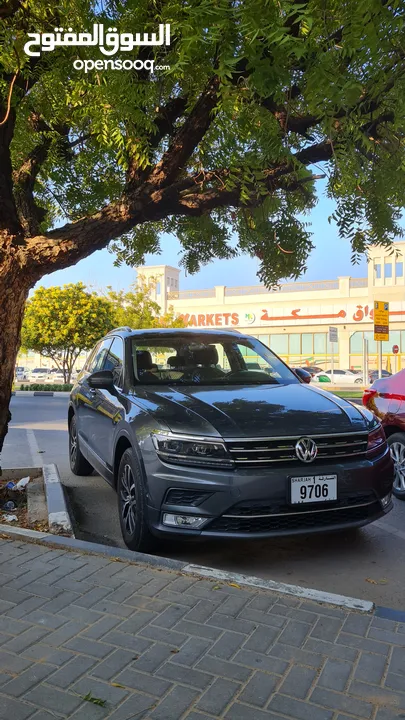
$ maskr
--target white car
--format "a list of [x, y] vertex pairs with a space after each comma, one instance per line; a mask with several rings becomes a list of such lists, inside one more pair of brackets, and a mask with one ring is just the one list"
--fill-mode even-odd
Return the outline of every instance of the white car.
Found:
[[[313, 378], [313, 382], [322, 382], [321, 378], [326, 376], [332, 383], [337, 385], [352, 384], [364, 385], [363, 376], [361, 373], [359, 374], [349, 370], [334, 369], [333, 374], [333, 382], [332, 379], [332, 371], [330, 370], [320, 372], [316, 374]], [[329, 382], [325, 381], [325, 386]]]
[[47, 368], [34, 368], [30, 373], [29, 378], [31, 382], [42, 382], [46, 381], [49, 373], [49, 369]]
[[48, 371], [47, 380], [48, 383], [57, 384], [64, 384], [65, 381], [63, 371], [57, 368], [52, 368], [52, 369]]

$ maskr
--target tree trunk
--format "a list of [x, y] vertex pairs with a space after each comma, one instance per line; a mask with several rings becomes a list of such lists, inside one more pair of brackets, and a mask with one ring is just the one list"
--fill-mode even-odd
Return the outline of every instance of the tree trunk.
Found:
[[21, 266], [16, 257], [9, 257], [1, 262], [2, 237], [0, 232], [0, 454], [8, 428], [8, 423], [11, 418], [9, 408], [16, 361], [20, 343], [20, 334], [25, 303], [31, 283], [21, 270]]

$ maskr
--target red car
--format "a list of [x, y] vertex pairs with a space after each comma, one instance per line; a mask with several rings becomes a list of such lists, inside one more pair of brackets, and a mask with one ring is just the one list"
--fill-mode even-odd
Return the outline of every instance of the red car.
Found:
[[363, 405], [373, 412], [382, 423], [394, 462], [395, 472], [393, 491], [394, 495], [401, 500], [405, 500], [405, 369], [394, 375], [376, 380], [371, 387], [365, 390], [363, 396]]

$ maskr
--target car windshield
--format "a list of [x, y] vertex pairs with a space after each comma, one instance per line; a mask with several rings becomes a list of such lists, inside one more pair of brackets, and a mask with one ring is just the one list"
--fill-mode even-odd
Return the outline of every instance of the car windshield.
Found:
[[173, 336], [137, 336], [132, 339], [132, 353], [135, 376], [141, 384], [172, 385], [176, 384], [201, 385], [291, 384], [300, 382], [294, 373], [262, 343], [253, 338], [214, 335], [180, 334]]

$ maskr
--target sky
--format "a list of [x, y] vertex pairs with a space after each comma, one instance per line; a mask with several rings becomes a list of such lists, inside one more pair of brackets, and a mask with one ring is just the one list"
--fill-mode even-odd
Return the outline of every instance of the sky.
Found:
[[[311, 253], [307, 264], [309, 270], [299, 279], [308, 281], [334, 279], [339, 276], [365, 277], [367, 273], [365, 260], [356, 266], [351, 264], [351, 248], [349, 242], [338, 237], [337, 229], [333, 222], [329, 225], [328, 218], [334, 211], [334, 202], [324, 196], [320, 187], [321, 194], [317, 205], [305, 219], [311, 223], [312, 238], [315, 248]], [[46, 287], [79, 281], [98, 290], [110, 285], [115, 289], [127, 289], [136, 279], [136, 270], [127, 266], [114, 267], [115, 256], [107, 250], [102, 250], [81, 261], [74, 266], [51, 274], [43, 278], [39, 284]], [[197, 289], [208, 288], [218, 285], [237, 286], [258, 284], [257, 272], [260, 261], [246, 256], [242, 256], [231, 260], [217, 260], [202, 268], [200, 272], [192, 276], [186, 276], [183, 269], [180, 276], [180, 289]], [[158, 265], [165, 264], [177, 267], [181, 254], [181, 245], [174, 236], [164, 235], [161, 240], [161, 255], [146, 255], [146, 265]]]

